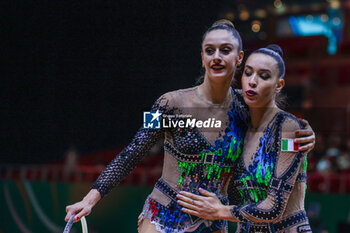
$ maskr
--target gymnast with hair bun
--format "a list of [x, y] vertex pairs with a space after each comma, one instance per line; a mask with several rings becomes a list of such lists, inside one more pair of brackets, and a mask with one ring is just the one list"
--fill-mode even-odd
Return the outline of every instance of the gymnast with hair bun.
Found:
[[[241, 63], [243, 58], [242, 43], [241, 37], [230, 21], [224, 20], [218, 20], [204, 33], [202, 43], [202, 65], [205, 70], [203, 83], [195, 87], [168, 92], [160, 97], [151, 108], [151, 112], [162, 113], [164, 117], [173, 116], [172, 121], [181, 120], [178, 116], [191, 116], [189, 120], [201, 120], [214, 119], [221, 122], [220, 126], [212, 128], [199, 127], [199, 125], [187, 127], [172, 127], [155, 129], [141, 128], [136, 134], [129, 145], [107, 166], [93, 185], [90, 191], [81, 201], [66, 207], [66, 222], [73, 214], [77, 214], [75, 221], [89, 214], [98, 201], [125, 178], [140, 162], [154, 144], [160, 139], [164, 139], [164, 164], [161, 178], [156, 182], [153, 190], [146, 200], [142, 211], [139, 217], [139, 225], [138, 232], [143, 233], [175, 233], [192, 232], [196, 233], [227, 232], [227, 221], [223, 219], [207, 219], [183, 212], [177, 196], [181, 190], [198, 195], [200, 189], [207, 190], [215, 194], [219, 201], [225, 205], [229, 204], [227, 193], [228, 185], [234, 171], [234, 167], [241, 154], [244, 136], [248, 127], [249, 110], [243, 99], [242, 92], [231, 87], [232, 82], [236, 69]], [[307, 150], [313, 147], [315, 136], [310, 127], [300, 131], [304, 145], [300, 150]]]
[[178, 203], [184, 206], [183, 212], [205, 219], [214, 220], [226, 220], [238, 222], [237, 232], [242, 233], [247, 232], [312, 232], [305, 212], [304, 205], [306, 186], [306, 152], [298, 150], [295, 140], [295, 131], [299, 131], [303, 126], [295, 116], [280, 109], [278, 100], [278, 96], [285, 84], [284, 76], [285, 70], [282, 49], [277, 45], [270, 45], [265, 48], [261, 48], [253, 52], [247, 59], [241, 80], [244, 100], [249, 107], [250, 115], [250, 122], [245, 135], [242, 155], [237, 159], [229, 189], [232, 197], [231, 205], [226, 205], [219, 200], [216, 194], [204, 189], [200, 189], [200, 196], [183, 190], [178, 196]]

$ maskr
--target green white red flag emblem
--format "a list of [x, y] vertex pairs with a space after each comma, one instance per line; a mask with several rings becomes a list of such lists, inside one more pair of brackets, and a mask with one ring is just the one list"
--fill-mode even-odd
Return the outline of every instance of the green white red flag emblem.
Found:
[[282, 150], [280, 151], [296, 152], [299, 150], [298, 142], [297, 144], [294, 139], [282, 139]]

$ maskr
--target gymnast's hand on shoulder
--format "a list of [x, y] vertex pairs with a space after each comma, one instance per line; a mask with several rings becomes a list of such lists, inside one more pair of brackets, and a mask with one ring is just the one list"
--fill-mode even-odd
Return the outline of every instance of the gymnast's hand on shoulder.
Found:
[[304, 129], [295, 131], [295, 134], [297, 138], [296, 141], [300, 145], [299, 147], [299, 151], [306, 151], [307, 153], [311, 151], [314, 148], [315, 144], [315, 134], [308, 121], [304, 119], [300, 119], [299, 117], [299, 119], [301, 123], [304, 127]]

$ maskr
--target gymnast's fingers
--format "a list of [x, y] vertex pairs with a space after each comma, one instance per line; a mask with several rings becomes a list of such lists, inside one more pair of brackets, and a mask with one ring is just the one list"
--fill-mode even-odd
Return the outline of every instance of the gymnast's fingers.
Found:
[[178, 193], [177, 198], [184, 202], [189, 204], [193, 204], [194, 203], [194, 199], [192, 199], [183, 195], [179, 194]]
[[86, 216], [90, 214], [91, 210], [91, 208], [87, 206], [85, 206], [80, 212], [76, 214], [76, 216], [74, 220], [74, 222], [78, 222], [83, 216]]
[[77, 204], [73, 204], [75, 205], [70, 205], [66, 207], [66, 211], [67, 213], [65, 217], [65, 221], [68, 222], [71, 216], [75, 214], [77, 214], [75, 213], [79, 211], [82, 209], [78, 207]]
[[183, 202], [185, 201], [178, 200], [177, 203], [182, 206], [188, 209], [193, 210], [198, 212], [200, 209], [200, 208], [195, 205], [195, 201], [194, 200], [194, 204], [190, 204], [187, 202]]
[[202, 195], [209, 197], [215, 197], [216, 196], [215, 193], [210, 192], [204, 189], [200, 188], [199, 191]]
[[306, 145], [299, 147], [299, 151], [304, 151], [308, 152], [312, 150], [314, 148], [314, 144], [316, 143], [312, 142], [314, 143], [310, 143]]
[[189, 192], [183, 191], [182, 190], [179, 194], [189, 198], [191, 199], [198, 200], [202, 200], [203, 198], [202, 196], [194, 194]]
[[295, 131], [295, 135], [298, 137], [303, 136], [309, 136], [314, 134], [315, 133], [311, 130], [307, 130], [307, 129], [305, 130], [299, 130]]
[[185, 208], [182, 208], [181, 210], [186, 213], [192, 215], [199, 217], [201, 217], [201, 214], [200, 216], [199, 212]]
[[298, 118], [301, 123], [303, 126], [304, 127], [305, 127], [309, 126], [309, 122], [307, 120], [300, 118]]
[[295, 141], [297, 143], [314, 143], [315, 139], [315, 138], [313, 135], [308, 137], [296, 138]]

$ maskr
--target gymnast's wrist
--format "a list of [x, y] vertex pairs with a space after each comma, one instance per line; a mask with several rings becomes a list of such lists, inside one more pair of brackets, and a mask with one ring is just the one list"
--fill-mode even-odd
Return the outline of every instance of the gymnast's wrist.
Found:
[[96, 204], [101, 198], [101, 194], [96, 190], [98, 189], [91, 189], [87, 195], [83, 198], [83, 202], [87, 204], [88, 205], [92, 206], [92, 207], [96, 205]]
[[232, 216], [231, 213], [230, 208], [231, 210], [231, 207], [227, 205], [222, 205], [222, 206], [218, 211], [218, 219], [221, 220], [230, 220]]

